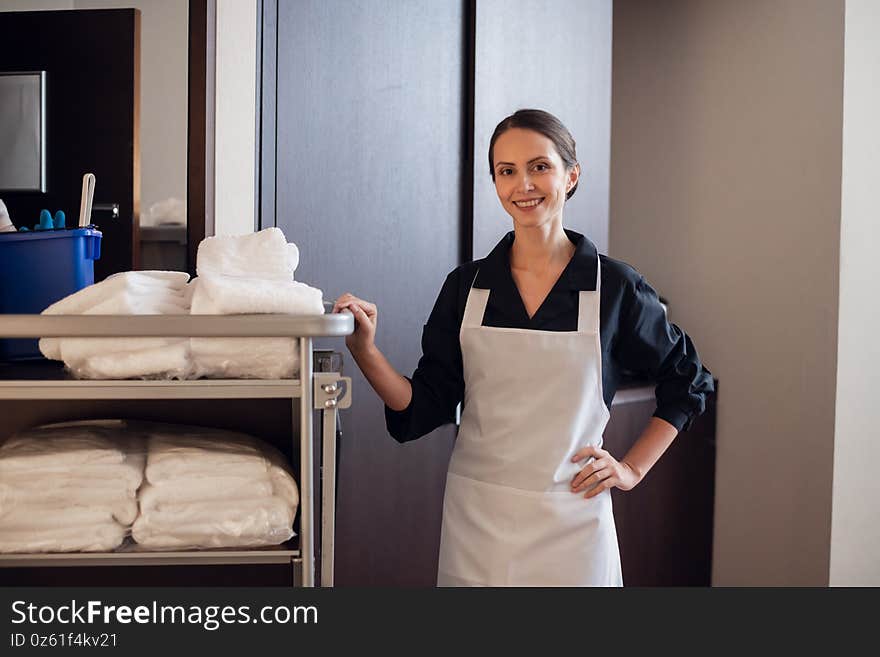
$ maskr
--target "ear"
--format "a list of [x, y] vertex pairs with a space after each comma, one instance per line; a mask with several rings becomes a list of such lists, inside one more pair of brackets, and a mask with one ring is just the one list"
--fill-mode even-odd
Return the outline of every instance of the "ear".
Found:
[[570, 191], [574, 186], [578, 182], [580, 174], [580, 167], [579, 163], [575, 163], [575, 164], [568, 172], [567, 180], [566, 185], [566, 192]]

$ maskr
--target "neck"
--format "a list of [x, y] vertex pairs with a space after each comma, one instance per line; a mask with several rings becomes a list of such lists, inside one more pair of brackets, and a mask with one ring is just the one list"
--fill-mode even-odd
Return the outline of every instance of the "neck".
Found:
[[568, 263], [576, 249], [564, 232], [561, 220], [556, 220], [540, 226], [524, 227], [514, 224], [515, 239], [510, 251], [510, 264], [512, 269], [528, 271], [534, 273], [542, 273], [555, 264]]

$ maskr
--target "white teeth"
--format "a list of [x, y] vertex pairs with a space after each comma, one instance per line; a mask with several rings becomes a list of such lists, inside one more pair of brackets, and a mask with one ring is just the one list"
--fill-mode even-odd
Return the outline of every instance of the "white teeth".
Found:
[[527, 201], [515, 201], [514, 203], [519, 207], [533, 207], [537, 205], [544, 200], [541, 198], [539, 199], [535, 199]]

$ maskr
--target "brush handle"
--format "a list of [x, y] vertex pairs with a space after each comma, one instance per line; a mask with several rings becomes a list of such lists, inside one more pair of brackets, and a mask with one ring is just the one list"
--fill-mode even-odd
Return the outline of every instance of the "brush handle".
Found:
[[85, 227], [89, 225], [91, 220], [91, 214], [95, 183], [95, 176], [91, 173], [86, 173], [83, 177], [83, 181], [79, 221], [78, 226]]

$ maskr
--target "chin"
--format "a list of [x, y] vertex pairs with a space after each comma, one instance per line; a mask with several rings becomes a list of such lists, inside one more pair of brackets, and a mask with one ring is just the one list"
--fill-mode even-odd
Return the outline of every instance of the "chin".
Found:
[[523, 216], [518, 214], [516, 215], [511, 214], [514, 224], [524, 228], [532, 228], [541, 226], [550, 222], [550, 217], [545, 215], [539, 216]]

